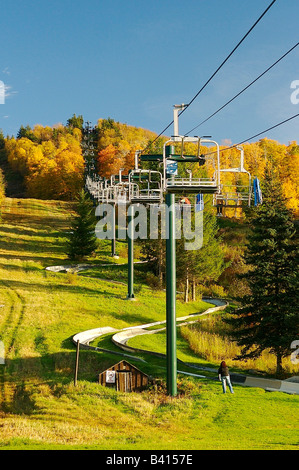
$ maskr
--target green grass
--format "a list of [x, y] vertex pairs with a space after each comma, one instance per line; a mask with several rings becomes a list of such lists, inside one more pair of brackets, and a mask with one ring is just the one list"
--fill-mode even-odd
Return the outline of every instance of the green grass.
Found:
[[[87, 260], [96, 267], [73, 277], [44, 270], [46, 266], [68, 264], [64, 251], [72, 206], [64, 202], [6, 199], [0, 231], [0, 339], [4, 342], [6, 351], [6, 365], [0, 365], [0, 449], [145, 449], [149, 450], [162, 449], [293, 449], [298, 443], [298, 423], [297, 414], [299, 397], [236, 386], [234, 395], [222, 395], [220, 383], [213, 380], [182, 376], [178, 379], [179, 397], [171, 398], [164, 393], [166, 374], [166, 360], [143, 352], [140, 356], [147, 362], [129, 361], [156, 379], [161, 386], [153, 387], [143, 393], [122, 394], [100, 386], [96, 383], [99, 372], [122, 359], [121, 355], [81, 350], [77, 388], [73, 384], [75, 353], [72, 336], [78, 332], [103, 326], [123, 328], [165, 319], [165, 292], [150, 290], [144, 282], [145, 266], [141, 264], [136, 270], [137, 302], [126, 301], [126, 285], [114, 281], [126, 281], [126, 266], [101, 268], [100, 263], [125, 263], [124, 255], [118, 260], [111, 259], [109, 243], [101, 243], [97, 258]], [[208, 363], [193, 353], [178, 332], [178, 358], [202, 366]], [[201, 302], [185, 304], [177, 300], [177, 317], [202, 311], [208, 306]], [[165, 341], [162, 333], [136, 338], [136, 342], [147, 340], [150, 349], [165, 350]], [[94, 341], [95, 345], [115, 351], [120, 351], [111, 342], [111, 334]], [[123, 244], [118, 244], [118, 249], [124, 251]]]

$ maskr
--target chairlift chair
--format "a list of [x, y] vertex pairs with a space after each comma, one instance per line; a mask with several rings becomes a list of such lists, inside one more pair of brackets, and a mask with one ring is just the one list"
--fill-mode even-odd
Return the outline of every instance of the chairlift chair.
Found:
[[141, 203], [145, 204], [158, 203], [162, 202], [163, 196], [162, 179], [162, 175], [159, 171], [136, 169], [130, 171], [129, 176], [129, 198], [131, 203]]
[[[167, 147], [178, 140], [169, 140], [164, 144], [163, 153], [163, 180], [164, 192], [173, 193], [185, 194], [192, 193], [213, 194], [219, 191], [220, 181], [220, 176], [219, 172], [220, 168], [219, 145], [214, 141], [197, 137], [189, 137], [181, 136], [181, 156], [167, 155]], [[212, 143], [217, 147], [215, 169], [214, 174], [212, 178], [193, 178], [192, 176], [188, 178], [184, 178], [177, 175], [173, 175], [169, 176], [167, 173], [167, 161], [174, 160], [187, 163], [191, 161], [198, 162], [201, 167], [205, 161], [205, 157], [200, 152], [201, 143]], [[192, 156], [184, 155], [184, 144], [187, 142], [196, 143], [198, 147], [197, 154], [196, 156]], [[215, 156], [211, 158], [215, 160]]]
[[220, 169], [221, 173], [229, 172], [234, 173], [244, 174], [248, 175], [248, 185], [228, 185], [220, 184], [220, 191], [214, 195], [213, 202], [214, 206], [221, 208], [226, 207], [231, 208], [235, 208], [242, 207], [243, 203], [246, 203], [249, 207], [251, 204], [252, 194], [253, 190], [251, 182], [251, 175], [244, 167], [244, 151], [242, 147], [237, 147], [238, 150], [240, 150], [240, 166], [236, 168], [230, 168]]
[[129, 195], [129, 182], [127, 181], [122, 181], [118, 183], [114, 186], [114, 188], [115, 202], [118, 203], [126, 204], [130, 202]]

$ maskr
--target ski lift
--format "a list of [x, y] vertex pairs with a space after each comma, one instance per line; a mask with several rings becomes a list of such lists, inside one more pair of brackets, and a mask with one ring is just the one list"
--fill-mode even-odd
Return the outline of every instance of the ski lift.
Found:
[[91, 179], [89, 175], [86, 178], [85, 184], [85, 188], [94, 199], [98, 200], [100, 196], [103, 183], [99, 180], [95, 181]]
[[118, 175], [112, 175], [110, 180], [105, 179], [99, 182], [99, 187], [97, 197], [99, 203], [112, 203], [110, 204], [127, 203], [128, 201], [128, 196], [129, 190], [128, 175], [122, 175], [123, 169], [120, 169]]
[[109, 201], [110, 197], [111, 190], [110, 181], [106, 180], [104, 180], [102, 184], [100, 186], [98, 193], [98, 203], [105, 203]]
[[118, 204], [126, 204], [130, 202], [129, 195], [129, 190], [130, 186], [128, 181], [121, 181], [114, 186], [115, 202]]
[[113, 201], [118, 204], [122, 203], [123, 204], [127, 204], [129, 201], [129, 181], [128, 175], [122, 175], [123, 169], [124, 168], [120, 169], [118, 175], [113, 175], [111, 178], [111, 183], [113, 190]]
[[222, 184], [220, 186], [220, 191], [214, 194], [213, 203], [218, 209], [218, 215], [222, 215], [222, 208], [240, 208], [244, 203], [249, 206], [251, 205], [252, 195], [253, 190], [251, 182], [251, 175], [244, 167], [244, 151], [243, 147], [236, 147], [240, 152], [240, 167], [220, 169], [220, 173], [229, 173], [243, 174], [247, 175], [247, 184], [237, 184], [232, 185]]
[[[176, 136], [174, 140], [169, 140], [164, 144], [163, 153], [163, 181], [164, 191], [170, 193], [178, 193], [182, 194], [189, 193], [208, 193], [213, 194], [219, 191], [220, 181], [220, 158], [219, 145], [215, 141], [198, 137], [190, 137], [180, 136], [181, 142], [181, 151], [180, 155], [173, 155], [171, 147], [173, 142], [177, 142], [178, 136]], [[203, 166], [206, 162], [207, 157], [200, 153], [201, 142], [214, 144], [217, 148], [216, 157], [212, 157], [214, 168], [214, 173], [212, 177], [200, 178], [193, 178], [192, 173], [189, 173], [189, 178], [184, 178], [174, 174], [169, 175], [167, 171], [168, 162], [173, 161], [185, 163], [190, 162], [198, 162], [199, 166]], [[188, 142], [197, 144], [197, 156], [184, 155], [184, 145]]]
[[160, 203], [163, 198], [162, 180], [162, 176], [159, 171], [136, 169], [130, 171], [129, 176], [129, 198], [131, 203]]

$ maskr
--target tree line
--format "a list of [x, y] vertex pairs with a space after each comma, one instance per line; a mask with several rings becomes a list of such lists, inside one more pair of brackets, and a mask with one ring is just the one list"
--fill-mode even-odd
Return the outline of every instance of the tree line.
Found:
[[[84, 173], [91, 157], [84, 150], [84, 139], [86, 132], [86, 126], [82, 116], [73, 115], [65, 125], [59, 124], [52, 127], [37, 125], [32, 128], [28, 126], [21, 126], [16, 137], [4, 136], [0, 130], [0, 140], [8, 165], [24, 181], [25, 197], [49, 199], [75, 200], [78, 193], [84, 186]], [[161, 137], [155, 141], [156, 134], [148, 130], [116, 122], [110, 118], [98, 120], [97, 124], [92, 129], [92, 141], [94, 149], [91, 166], [96, 174], [108, 178], [123, 168], [124, 174], [134, 167], [134, 156], [136, 150], [147, 148], [148, 153], [161, 153], [163, 144], [167, 137]], [[299, 147], [296, 142], [291, 142], [287, 145], [265, 138], [257, 142], [244, 144], [245, 167], [253, 176], [263, 180], [267, 165], [270, 164], [277, 172], [287, 207], [299, 216]], [[221, 168], [239, 167], [240, 155], [238, 148], [227, 149], [221, 145]], [[187, 168], [192, 170], [194, 177], [203, 176], [211, 176], [215, 170], [212, 157], [207, 157], [205, 167], [199, 168], [197, 164], [192, 164]], [[245, 175], [230, 173], [222, 173], [223, 185], [229, 187], [238, 183], [247, 184]], [[193, 144], [187, 144], [185, 153], [194, 154], [197, 150]], [[184, 176], [186, 172], [186, 165], [179, 165], [179, 172]], [[209, 153], [216, 149], [202, 147], [202, 153]]]

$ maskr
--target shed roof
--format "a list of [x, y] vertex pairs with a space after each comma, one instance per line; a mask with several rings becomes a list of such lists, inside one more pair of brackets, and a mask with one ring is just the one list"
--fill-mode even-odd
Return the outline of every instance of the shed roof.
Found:
[[112, 368], [114, 368], [121, 364], [125, 364], [129, 366], [137, 371], [142, 374], [148, 377], [149, 377], [149, 375], [145, 373], [132, 364], [125, 360], [122, 360], [117, 363], [110, 366], [101, 372], [99, 373], [101, 374], [111, 369]]

